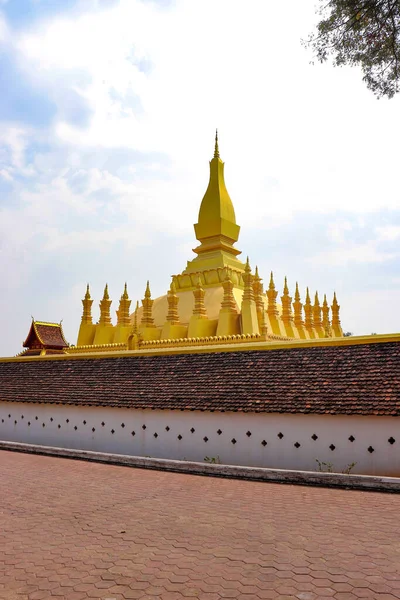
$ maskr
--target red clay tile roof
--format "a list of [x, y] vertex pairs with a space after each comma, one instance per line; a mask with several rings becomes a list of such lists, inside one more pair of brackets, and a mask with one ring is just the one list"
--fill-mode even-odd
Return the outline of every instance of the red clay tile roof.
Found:
[[60, 349], [67, 347], [68, 345], [63, 335], [61, 324], [38, 322], [32, 321], [31, 327], [27, 337], [22, 347], [30, 347], [36, 341], [45, 348]]
[[395, 342], [347, 346], [308, 347], [278, 350], [155, 356], [51, 360], [36, 361], [0, 362], [0, 400], [63, 404], [113, 406], [146, 409], [206, 410], [281, 413], [349, 414], [368, 415], [400, 415], [400, 344]]

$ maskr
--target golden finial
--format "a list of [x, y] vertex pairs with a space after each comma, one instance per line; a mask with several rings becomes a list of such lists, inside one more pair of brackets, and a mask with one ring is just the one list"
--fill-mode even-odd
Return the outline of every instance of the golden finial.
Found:
[[285, 275], [284, 283], [284, 287], [283, 294], [286, 296], [290, 295], [289, 294], [289, 292], [287, 284], [287, 278]]
[[331, 303], [335, 306], [338, 305], [336, 294], [336, 292], [334, 292], [333, 301], [333, 303]]
[[316, 290], [315, 297], [315, 305], [319, 305], [319, 300], [318, 293]]
[[325, 293], [324, 296], [323, 304], [324, 308], [326, 306], [328, 306], [326, 295]]
[[89, 300], [91, 299], [89, 285], [88, 283], [87, 286], [85, 297], [85, 300]]
[[215, 143], [214, 158], [220, 158], [218, 143], [218, 131], [216, 128]]
[[107, 283], [104, 290], [104, 292], [103, 299], [105, 300], [109, 300], [108, 285]]
[[273, 276], [273, 272], [271, 271], [269, 287], [269, 290], [275, 290], [275, 286]]
[[296, 302], [300, 301], [300, 295], [298, 286], [298, 282], [296, 282], [295, 299]]
[[127, 284], [125, 281], [123, 296], [122, 294], [122, 298], [127, 300], [129, 298], [127, 288]]
[[311, 303], [309, 292], [309, 288], [307, 286], [306, 291], [306, 303], [309, 304]]
[[251, 269], [249, 261], [249, 257], [247, 256], [245, 267], [245, 271], [246, 273], [250, 273], [251, 271]]
[[147, 298], [151, 298], [151, 293], [149, 284], [149, 280], [148, 279], [145, 292], [144, 297]]

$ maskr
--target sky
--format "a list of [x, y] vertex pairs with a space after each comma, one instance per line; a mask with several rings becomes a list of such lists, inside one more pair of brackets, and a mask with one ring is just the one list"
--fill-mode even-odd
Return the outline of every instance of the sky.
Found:
[[312, 64], [313, 55], [300, 44], [316, 23], [314, 0], [150, 0], [0, 0], [0, 357], [20, 353], [32, 319], [61, 322], [68, 342], [76, 344], [86, 284], [90, 282], [95, 322], [104, 287], [107, 282], [115, 311], [126, 281], [133, 303], [142, 298], [149, 278], [153, 298], [166, 293], [172, 275], [183, 271], [196, 245], [193, 229], [207, 184], [215, 130], [218, 126], [221, 158], [225, 161], [225, 178], [241, 230], [238, 247], [268, 284], [271, 269], [281, 294], [285, 275], [293, 296], [296, 280], [304, 300], [306, 286], [331, 300], [336, 290], [344, 330], [359, 335], [400, 331], [400, 205], [398, 183], [400, 98], [377, 100], [366, 87], [357, 68], [335, 68], [330, 64]]

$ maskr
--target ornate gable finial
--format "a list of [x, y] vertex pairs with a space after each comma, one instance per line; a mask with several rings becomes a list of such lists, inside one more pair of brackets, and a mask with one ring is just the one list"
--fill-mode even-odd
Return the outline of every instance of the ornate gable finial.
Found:
[[106, 283], [104, 291], [103, 299], [105, 300], [109, 300], [108, 284]]
[[314, 327], [318, 328], [322, 327], [321, 314], [321, 308], [318, 295], [318, 292], [315, 292], [315, 297], [313, 309], [313, 315]]
[[268, 302], [268, 307], [267, 311], [269, 316], [272, 317], [277, 317], [278, 315], [278, 311], [276, 303], [276, 298], [278, 294], [279, 293], [275, 290], [275, 286], [273, 276], [273, 272], [271, 271], [269, 287], [267, 292]]
[[293, 321], [292, 308], [291, 309], [292, 303], [292, 299], [289, 295], [289, 290], [287, 284], [287, 278], [285, 275], [283, 295], [281, 296], [282, 308], [282, 320], [286, 326]]
[[275, 290], [275, 286], [273, 277], [273, 273], [271, 270], [270, 279], [269, 286], [269, 290]]
[[220, 158], [218, 143], [218, 129], [216, 129], [215, 140], [214, 158]]
[[85, 300], [90, 300], [91, 298], [90, 294], [89, 283], [87, 285], [85, 296]]
[[147, 283], [145, 292], [144, 297], [150, 299], [151, 297], [151, 293], [149, 284], [149, 280], [147, 280]]

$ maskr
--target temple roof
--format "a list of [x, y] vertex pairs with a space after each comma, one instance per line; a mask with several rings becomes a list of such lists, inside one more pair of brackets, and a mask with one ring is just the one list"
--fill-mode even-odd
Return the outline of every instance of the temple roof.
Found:
[[296, 348], [239, 352], [179, 354], [171, 355], [76, 358], [11, 360], [0, 362], [0, 401], [124, 407], [135, 409], [152, 409], [281, 413], [296, 413], [400, 416], [400, 342], [385, 342]]
[[33, 346], [39, 346], [45, 349], [62, 349], [68, 346], [68, 342], [65, 340], [62, 329], [61, 324], [42, 322], [32, 320], [31, 326], [27, 337], [22, 346], [29, 349]]

